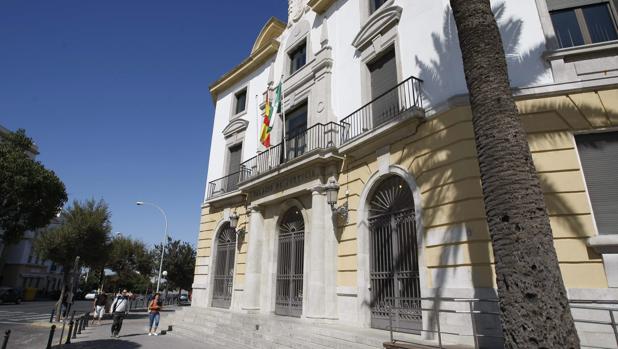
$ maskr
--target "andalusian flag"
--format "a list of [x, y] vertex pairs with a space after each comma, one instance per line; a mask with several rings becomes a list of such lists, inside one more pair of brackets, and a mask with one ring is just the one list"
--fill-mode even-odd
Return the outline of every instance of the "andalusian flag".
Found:
[[282, 83], [280, 82], [275, 91], [274, 102], [273, 100], [271, 104], [270, 96], [269, 98], [270, 93], [266, 93], [266, 98], [262, 125], [260, 135], [260, 142], [267, 148], [271, 146], [270, 139], [270, 134], [274, 124], [274, 114], [278, 112], [281, 102]]

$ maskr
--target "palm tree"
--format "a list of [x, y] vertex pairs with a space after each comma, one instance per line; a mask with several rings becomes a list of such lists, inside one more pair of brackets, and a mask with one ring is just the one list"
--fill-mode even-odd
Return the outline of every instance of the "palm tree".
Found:
[[459, 43], [462, 53], [465, 75], [473, 117], [473, 122], [483, 190], [485, 209], [493, 248], [502, 326], [507, 348], [579, 348], [579, 341], [570, 310], [553, 242], [553, 237], [541, 187], [510, 87], [503, 45], [496, 21], [492, 12], [489, 0], [450, 0], [458, 31]]

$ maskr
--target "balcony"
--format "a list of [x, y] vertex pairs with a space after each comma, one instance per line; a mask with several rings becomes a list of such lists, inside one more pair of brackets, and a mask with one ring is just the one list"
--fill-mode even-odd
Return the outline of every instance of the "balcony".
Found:
[[215, 180], [208, 183], [207, 200], [222, 196], [232, 192], [238, 190], [238, 185], [241, 172], [236, 172]]
[[316, 124], [310, 128], [289, 136], [286, 140], [260, 153], [256, 156], [242, 163], [240, 167], [240, 183], [246, 182], [261, 175], [269, 173], [283, 165], [297, 159], [324, 149], [335, 148], [340, 144], [338, 144], [340, 129], [340, 125], [332, 122], [325, 124]]
[[363, 142], [363, 136], [372, 137], [377, 136], [371, 132], [378, 129], [378, 133], [386, 131], [390, 127], [397, 127], [399, 121], [410, 115], [424, 115], [421, 88], [422, 80], [412, 76], [385, 92], [355, 111], [339, 123], [316, 124], [309, 128], [295, 133], [290, 133], [288, 138], [242, 163], [239, 171], [213, 181], [208, 184], [208, 191], [207, 200], [223, 196], [239, 189], [239, 186], [259, 177], [273, 172], [285, 165], [320, 151], [339, 148], [345, 150], [346, 145], [356, 147], [356, 143]]
[[410, 112], [419, 111], [423, 111], [423, 104], [421, 90], [422, 80], [412, 76], [377, 97], [352, 113], [341, 121], [341, 145], [344, 145], [362, 136], [367, 133], [380, 127]]

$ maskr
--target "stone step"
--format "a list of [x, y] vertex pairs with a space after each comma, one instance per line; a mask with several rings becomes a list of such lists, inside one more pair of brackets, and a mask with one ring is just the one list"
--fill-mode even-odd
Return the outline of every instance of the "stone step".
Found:
[[[341, 325], [330, 324], [295, 318], [277, 317], [260, 314], [244, 314], [209, 308], [203, 309], [195, 309], [185, 308], [168, 319], [174, 326], [199, 332], [201, 337], [217, 338], [236, 345], [257, 348], [269, 348], [316, 349], [330, 348], [339, 349], [369, 349], [382, 348], [384, 342], [389, 342], [389, 334], [385, 331], [373, 329], [363, 329]], [[398, 338], [409, 340], [423, 344], [430, 344], [435, 345], [434, 341], [421, 340], [419, 336], [398, 334]], [[257, 324], [260, 328], [255, 330]]]

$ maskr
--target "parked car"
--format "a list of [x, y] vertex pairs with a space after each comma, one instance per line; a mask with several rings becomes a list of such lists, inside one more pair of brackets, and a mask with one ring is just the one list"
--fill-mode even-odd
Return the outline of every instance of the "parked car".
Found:
[[85, 295], [84, 298], [86, 300], [94, 300], [98, 294], [99, 293], [95, 290], [92, 290], [92, 291]]
[[11, 303], [20, 304], [22, 300], [22, 297], [21, 292], [13, 288], [7, 287], [0, 287], [0, 304], [5, 303]]
[[187, 294], [183, 294], [178, 297], [178, 305], [190, 305], [191, 303]]

